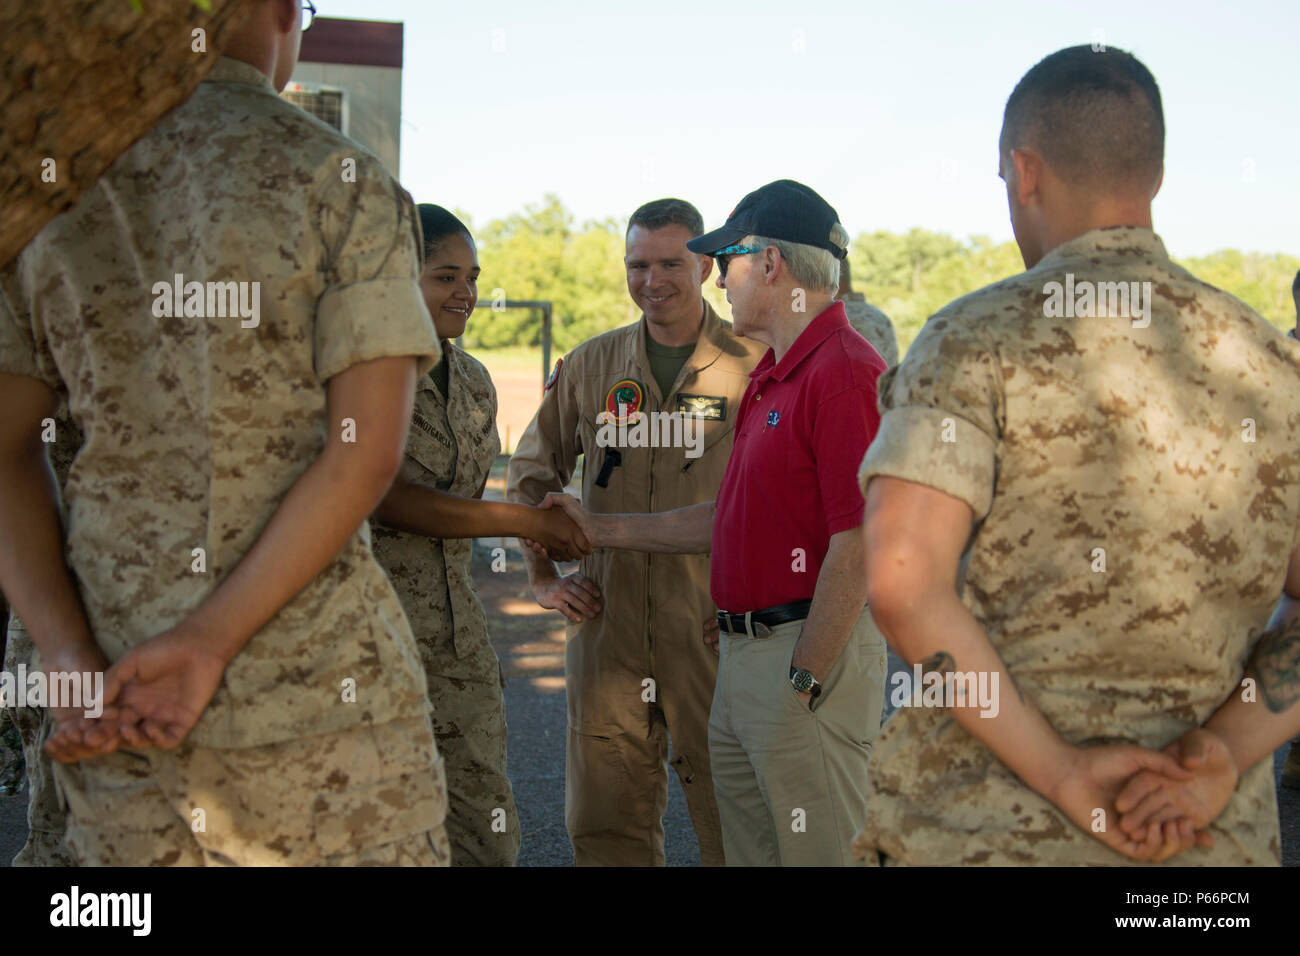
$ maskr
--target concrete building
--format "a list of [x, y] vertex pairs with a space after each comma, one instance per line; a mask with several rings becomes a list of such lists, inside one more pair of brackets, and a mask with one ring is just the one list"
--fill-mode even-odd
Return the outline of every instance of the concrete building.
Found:
[[374, 153], [394, 177], [400, 179], [400, 140], [403, 43], [403, 23], [316, 17], [302, 38], [300, 59], [282, 96], [336, 128]]

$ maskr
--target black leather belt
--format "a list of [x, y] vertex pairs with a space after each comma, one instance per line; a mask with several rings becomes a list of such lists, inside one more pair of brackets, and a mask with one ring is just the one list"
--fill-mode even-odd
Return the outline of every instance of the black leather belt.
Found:
[[742, 614], [737, 614], [719, 611], [717, 617], [720, 630], [727, 633], [750, 634], [751, 628], [756, 636], [767, 636], [766, 632], [779, 625], [805, 619], [812, 605], [809, 599]]

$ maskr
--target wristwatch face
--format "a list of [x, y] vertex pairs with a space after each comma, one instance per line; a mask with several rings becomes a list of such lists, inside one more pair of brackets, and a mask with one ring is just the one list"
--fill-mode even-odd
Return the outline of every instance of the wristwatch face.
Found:
[[791, 681], [797, 691], [801, 693], [808, 692], [814, 684], [814, 676], [809, 670], [798, 669], [793, 672], [791, 677]]

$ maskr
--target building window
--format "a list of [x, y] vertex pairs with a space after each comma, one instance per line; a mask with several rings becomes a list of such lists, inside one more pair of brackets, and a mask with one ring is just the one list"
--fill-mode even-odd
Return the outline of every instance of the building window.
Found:
[[290, 102], [341, 132], [346, 134], [344, 114], [344, 95], [341, 90], [324, 88], [314, 88], [307, 84], [294, 82], [288, 85], [281, 95]]

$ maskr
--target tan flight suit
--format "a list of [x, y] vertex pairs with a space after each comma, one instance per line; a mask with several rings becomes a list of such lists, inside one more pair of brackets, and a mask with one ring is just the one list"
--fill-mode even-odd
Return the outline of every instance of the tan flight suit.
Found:
[[[667, 802], [668, 735], [672, 740], [672, 765], [683, 786], [704, 865], [722, 865], [721, 835], [708, 758], [707, 725], [717, 667], [716, 656], [701, 642], [703, 625], [717, 613], [709, 595], [708, 555], [664, 555], [602, 549], [583, 559], [579, 570], [602, 590], [603, 611], [592, 620], [567, 626], [566, 675], [568, 714], [566, 821], [578, 865], [664, 865], [662, 816]], [[592, 338], [564, 358], [509, 465], [508, 499], [533, 504], [568, 484], [579, 455], [583, 455], [583, 503], [597, 513], [654, 513], [714, 500], [731, 451], [735, 409], [765, 346], [736, 336], [707, 304], [697, 347], [680, 372], [668, 397], [660, 394], [645, 350], [646, 320]], [[597, 446], [598, 416], [641, 389], [641, 412], [687, 410], [702, 429], [702, 456], [688, 459], [682, 447], [616, 447], [622, 463], [608, 471], [606, 488], [597, 485], [609, 449]]]
[[[969, 503], [977, 523], [965, 556], [962, 601], [981, 624], [1022, 692], [1067, 742], [1124, 741], [1159, 749], [1205, 721], [1241, 686], [1243, 668], [1281, 593], [1300, 518], [1300, 348], [1240, 301], [1200, 281], [1172, 261], [1151, 229], [1118, 227], [1090, 231], [1051, 250], [1033, 269], [966, 296], [930, 317], [903, 362], [880, 378], [881, 430], [862, 462], [861, 480], [882, 474], [924, 484]], [[900, 683], [886, 689], [898, 708], [877, 738], [870, 769], [867, 820], [854, 848], [870, 859], [921, 865], [975, 864], [1114, 865], [1133, 862], [1080, 829], [1024, 783], [941, 707], [908, 705]], [[1263, 760], [1243, 774], [1224, 812], [1209, 826], [1216, 845], [1180, 853], [1168, 862], [1180, 865], [1279, 865], [1280, 836], [1271, 760]], [[1150, 283], [1150, 310], [1145, 319], [1110, 286], [1101, 312], [1094, 307], [1102, 283]], [[1060, 315], [1051, 300], [1072, 285], [1073, 316]]]
[[[65, 844], [67, 817], [66, 808], [59, 799], [54, 782], [53, 761], [43, 747], [54, 727], [47, 708], [12, 706], [4, 710], [20, 733], [27, 781], [28, 821], [28, 841], [11, 862], [11, 866], [73, 866], [75, 860]], [[46, 445], [49, 461], [62, 498], [72, 461], [83, 442], [82, 433], [67, 416], [66, 408], [61, 407], [54, 423], [54, 441]], [[16, 674], [21, 664], [30, 673], [40, 668], [40, 660], [30, 636], [15, 613], [9, 616], [3, 668], [11, 674]]]
[[[53, 219], [0, 277], [0, 371], [36, 378], [67, 394], [70, 414], [86, 435], [66, 486], [66, 550], [96, 642], [109, 660], [183, 620], [249, 552], [289, 490], [345, 421], [332, 421], [327, 408], [327, 380], [356, 364], [386, 356], [418, 356], [421, 374], [436, 360], [436, 335], [418, 287], [418, 225], [410, 198], [366, 150], [277, 96], [265, 74], [245, 63], [223, 56], [193, 95], [121, 156], [73, 210]], [[122, 751], [54, 769], [55, 783], [69, 805], [68, 846], [82, 864], [446, 864], [445, 794], [418, 652], [397, 595], [372, 554], [364, 521], [326, 568], [257, 632], [225, 669], [221, 685], [184, 743], [174, 750]], [[176, 273], [184, 283], [233, 283], [183, 289], [179, 313], [171, 289]], [[231, 308], [230, 290], [250, 313]]]
[[889, 368], [899, 363], [899, 354], [897, 338], [893, 324], [885, 313], [865, 300], [861, 293], [848, 293], [841, 299], [850, 323], [875, 349]]
[[[447, 824], [453, 865], [514, 865], [520, 842], [518, 817], [506, 766], [506, 726], [502, 671], [489, 639], [485, 613], [471, 583], [472, 539], [441, 540], [374, 524], [373, 551], [396, 588], [415, 635], [429, 687], [435, 735], [445, 764], [449, 801]], [[501, 445], [496, 426], [497, 396], [486, 368], [455, 345], [446, 344], [443, 358], [448, 364], [448, 396], [444, 399], [432, 373], [419, 378], [402, 472], [403, 480], [469, 498], [481, 494]]]

